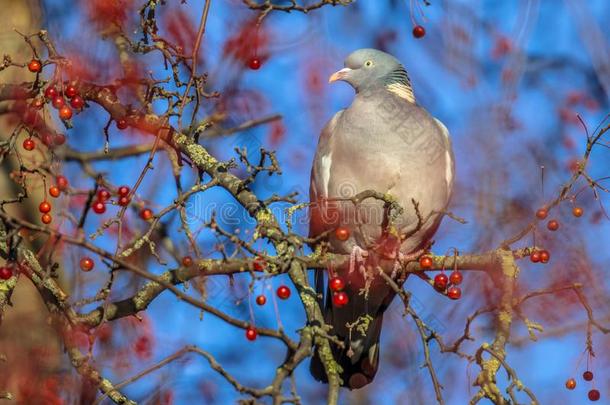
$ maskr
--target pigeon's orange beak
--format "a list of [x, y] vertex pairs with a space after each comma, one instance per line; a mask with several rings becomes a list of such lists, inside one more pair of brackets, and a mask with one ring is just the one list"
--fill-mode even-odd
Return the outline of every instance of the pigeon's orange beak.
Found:
[[344, 68], [332, 74], [329, 79], [329, 83], [332, 83], [336, 81], [343, 80], [345, 79], [348, 74], [353, 70], [349, 68]]

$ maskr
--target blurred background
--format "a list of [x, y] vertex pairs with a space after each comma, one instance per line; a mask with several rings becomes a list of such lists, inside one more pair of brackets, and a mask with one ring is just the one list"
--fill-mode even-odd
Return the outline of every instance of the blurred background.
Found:
[[[253, 186], [260, 198], [296, 191], [300, 202], [308, 199], [309, 173], [320, 130], [333, 114], [350, 103], [354, 92], [346, 83], [327, 85], [328, 76], [342, 67], [344, 58], [355, 49], [372, 46], [399, 57], [408, 70], [417, 101], [449, 128], [456, 156], [457, 180], [451, 211], [469, 221], [465, 226], [446, 218], [436, 236], [434, 252], [441, 255], [454, 247], [461, 252], [481, 252], [492, 248], [528, 223], [536, 209], [555, 196], [584, 152], [587, 131], [592, 134], [610, 111], [610, 3], [606, 0], [527, 0], [516, 2], [490, 0], [413, 2], [394, 0], [360, 0], [348, 6], [325, 6], [308, 14], [272, 12], [257, 26], [257, 14], [237, 0], [213, 0], [201, 50], [199, 71], [208, 71], [207, 91], [219, 91], [221, 97], [204, 101], [205, 114], [223, 114], [222, 127], [229, 128], [244, 122], [280, 114], [282, 119], [229, 135], [202, 137], [201, 142], [220, 160], [236, 157], [234, 147], [245, 147], [255, 160], [261, 148], [277, 150], [282, 176], [260, 176]], [[273, 340], [261, 338], [249, 343], [241, 331], [208, 314], [203, 314], [166, 292], [153, 302], [140, 321], [133, 317], [103, 325], [92, 353], [107, 378], [118, 383], [190, 343], [207, 350], [242, 383], [264, 388], [286, 354]], [[0, 50], [26, 61], [32, 56], [12, 27], [28, 34], [46, 28], [63, 56], [70, 57], [80, 77], [105, 85], [120, 74], [116, 48], [105, 36], [104, 16], [121, 11], [125, 33], [135, 35], [141, 1], [1, 0], [12, 11], [0, 17]], [[524, 322], [515, 321], [507, 360], [542, 403], [583, 404], [590, 386], [579, 379], [588, 361], [584, 355], [586, 314], [572, 292], [528, 301], [524, 315], [545, 327], [537, 342], [530, 341]], [[519, 290], [526, 291], [581, 282], [599, 321], [610, 322], [608, 267], [610, 256], [610, 226], [603, 207], [609, 201], [605, 194], [595, 197], [585, 183], [574, 204], [584, 208], [583, 218], [573, 218], [569, 201], [553, 212], [562, 227], [551, 237], [542, 229], [520, 245], [540, 244], [551, 252], [551, 262], [545, 266], [522, 260]], [[32, 390], [32, 375], [51, 393], [58, 393], [68, 403], [78, 396], [71, 367], [45, 331], [44, 311], [24, 279], [15, 296], [15, 305], [0, 329], [0, 352], [16, 352], [0, 373], [18, 392]], [[356, 392], [341, 391], [341, 404], [434, 404], [434, 393], [415, 326], [396, 301], [385, 316], [379, 372], [373, 384]], [[126, 394], [144, 404], [234, 404], [241, 396], [201, 358], [187, 356], [126, 387]], [[279, 276], [257, 284], [254, 290], [266, 293], [271, 305], [257, 307], [248, 291], [249, 276], [221, 277], [205, 280], [208, 301], [238, 319], [253, 319], [257, 326], [282, 327], [294, 338], [305, 316], [297, 296], [275, 303], [273, 291], [288, 279]], [[418, 279], [409, 279], [405, 287], [413, 293], [413, 308], [449, 342], [462, 334], [466, 318], [478, 308], [498, 299], [492, 283], [484, 274], [466, 272], [460, 301], [449, 301]], [[254, 225], [222, 190], [212, 190], [188, 200], [187, 212], [201, 250], [208, 257], [219, 257], [215, 247], [221, 243], [229, 253], [233, 247], [199, 226], [216, 210], [227, 228], [235, 232], [250, 232]], [[471, 384], [479, 369], [453, 354], [440, 354], [432, 343], [432, 360], [444, 389], [446, 404], [465, 404], [477, 390]], [[191, 53], [204, 1], [171, 2], [158, 8], [160, 34]], [[75, 127], [67, 132], [69, 147], [82, 151], [100, 151], [103, 147], [103, 131], [109, 115], [94, 105], [74, 120]], [[82, 251], [68, 246], [61, 252], [65, 264], [62, 277], [74, 300], [91, 296], [107, 279], [101, 260], [94, 273], [81, 273], [76, 266]], [[176, 192], [168, 159], [158, 153], [152, 170], [139, 190], [153, 211], [172, 203]], [[115, 184], [133, 184], [146, 163], [146, 156], [119, 161], [99, 161], [92, 166]], [[592, 365], [603, 401], [610, 397], [609, 337], [595, 333]], [[296, 384], [304, 404], [325, 403], [326, 386], [313, 381], [305, 365], [296, 371]], [[472, 325], [475, 342], [464, 343], [470, 352], [493, 335], [493, 318], [483, 316]], [[157, 54], [138, 58], [137, 69], [158, 79], [169, 76]], [[111, 147], [148, 142], [150, 138], [133, 130], [123, 133], [110, 126]], [[608, 151], [600, 147], [593, 154], [589, 171], [595, 179], [610, 175]], [[142, 281], [124, 272], [115, 284], [113, 299], [129, 297]], [[191, 255], [177, 217], [168, 219], [167, 226], [177, 251]], [[61, 166], [73, 186], [87, 188], [92, 184], [75, 162]], [[148, 270], [157, 274], [165, 270], [144, 249], [135, 260], [149, 262]], [[116, 236], [110, 229], [94, 243], [111, 249]], [[300, 212], [293, 221], [296, 231], [307, 233], [307, 216]], [[138, 232], [143, 226], [135, 214], [126, 220], [127, 232]], [[86, 235], [96, 232], [103, 220], [93, 217], [86, 225]], [[65, 200], [64, 210], [78, 212], [83, 200]], [[416, 40], [411, 32], [415, 23], [426, 27], [426, 36]], [[564, 381], [573, 376], [580, 382], [574, 391], [565, 391]], [[262, 60], [259, 71], [247, 68], [253, 54]], [[19, 77], [2, 71], [2, 82], [19, 82]], [[184, 184], [193, 184], [197, 173], [184, 173]], [[177, 266], [175, 258], [167, 256], [170, 266]], [[282, 204], [274, 212], [283, 217]], [[98, 305], [83, 305], [83, 312]]]

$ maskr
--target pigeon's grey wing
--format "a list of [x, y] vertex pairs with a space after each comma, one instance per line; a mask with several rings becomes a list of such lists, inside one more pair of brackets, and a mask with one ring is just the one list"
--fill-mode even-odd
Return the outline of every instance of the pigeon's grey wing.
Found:
[[447, 206], [452, 196], [455, 173], [455, 161], [450, 134], [446, 126], [438, 119], [434, 118], [442, 133], [444, 137], [445, 147], [446, 153], [448, 153], [449, 159], [448, 157], [449, 163], [445, 166], [446, 173], [445, 173], [447, 184], [447, 194], [448, 192]]
[[328, 197], [328, 186], [330, 179], [330, 169], [331, 164], [330, 155], [333, 140], [332, 135], [341, 116], [344, 110], [340, 110], [332, 118], [323, 129], [320, 136], [313, 163], [311, 172], [310, 189], [310, 219], [309, 236], [314, 237], [329, 229], [335, 225], [327, 224], [321, 210], [324, 199]]
[[[342, 114], [343, 110], [339, 110], [325, 126], [321, 132], [312, 167], [310, 182], [310, 206], [309, 237], [315, 237], [327, 230], [328, 226], [324, 220], [324, 216], [321, 210], [321, 205], [324, 198], [326, 198], [327, 189], [326, 188], [329, 180], [330, 170], [329, 164], [327, 156], [331, 147], [331, 137], [337, 122]], [[324, 272], [321, 270], [316, 270], [314, 275], [316, 291], [318, 298], [319, 306], [324, 307]]]

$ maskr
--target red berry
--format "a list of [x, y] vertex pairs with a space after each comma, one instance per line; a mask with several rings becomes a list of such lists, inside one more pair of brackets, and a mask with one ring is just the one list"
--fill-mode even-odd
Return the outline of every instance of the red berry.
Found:
[[59, 197], [60, 193], [60, 191], [58, 187], [56, 186], [51, 186], [49, 189], [49, 195], [51, 195], [51, 197], [55, 198]]
[[116, 125], [118, 129], [123, 130], [127, 128], [128, 126], [127, 122], [126, 120], [121, 118], [122, 119], [120, 119], [116, 121]]
[[46, 98], [52, 100], [58, 95], [58, 92], [54, 86], [50, 86], [45, 89], [45, 93], [44, 93]]
[[5, 280], [7, 280], [13, 276], [13, 272], [11, 268], [10, 267], [6, 267], [2, 266], [4, 267], [0, 267], [0, 279]]
[[444, 291], [448, 285], [449, 279], [446, 274], [442, 273], [438, 274], [434, 277], [434, 288], [439, 291]]
[[546, 250], [541, 250], [539, 254], [540, 256], [540, 262], [543, 263], [548, 263], [548, 262], [550, 258], [550, 253]]
[[23, 148], [28, 151], [32, 151], [35, 147], [35, 142], [30, 138], [28, 138], [23, 141]]
[[68, 85], [65, 90], [64, 93], [66, 97], [71, 98], [75, 97], [78, 93], [78, 91], [75, 86], [71, 85]]
[[449, 279], [450, 283], [454, 285], [459, 285], [463, 281], [463, 277], [460, 271], [455, 270], [450, 274]]
[[261, 66], [261, 62], [259, 58], [254, 57], [250, 59], [248, 65], [250, 69], [254, 70], [258, 70]]
[[530, 258], [531, 262], [536, 263], [540, 262], [540, 253], [539, 251], [535, 251], [530, 254]]
[[255, 328], [251, 326], [248, 326], [246, 329], [246, 338], [251, 341], [254, 341], [257, 337], [257, 332]]
[[418, 25], [414, 27], [412, 33], [414, 37], [419, 39], [420, 38], [424, 37], [426, 32], [425, 31], [424, 27], [420, 25]]
[[52, 103], [53, 107], [54, 107], [57, 109], [59, 109], [65, 105], [64, 99], [63, 96], [59, 95], [58, 95], [53, 98]]
[[585, 371], [583, 374], [583, 379], [586, 381], [592, 381], [593, 379], [593, 373], [590, 371]]
[[568, 390], [572, 390], [575, 389], [576, 385], [576, 380], [573, 378], [571, 378], [566, 381], [565, 385]]
[[37, 73], [41, 71], [42, 67], [41, 62], [35, 59], [32, 59], [28, 64], [28, 69], [32, 72]]
[[59, 111], [59, 117], [63, 120], [69, 120], [72, 116], [73, 114], [71, 108], [66, 105], [65, 105], [61, 107]]
[[94, 267], [94, 260], [89, 257], [82, 257], [80, 261], [80, 269], [86, 272], [91, 271]]
[[349, 229], [348, 229], [344, 227], [338, 227], [335, 231], [335, 236], [338, 240], [343, 241], [345, 241], [349, 239], [350, 234]]
[[42, 143], [48, 147], [52, 147], [53, 145], [53, 138], [52, 134], [48, 133], [49, 132], [45, 132], [39, 135], [42, 141]]
[[184, 256], [182, 259], [182, 265], [185, 267], [189, 267], [193, 264], [193, 260], [192, 257], [188, 256]]
[[329, 288], [333, 291], [340, 291], [344, 289], [345, 285], [345, 283], [343, 279], [339, 277], [332, 277], [329, 281]]
[[547, 228], [552, 231], [555, 231], [559, 229], [559, 223], [557, 220], [553, 219], [547, 223]]
[[77, 95], [76, 95], [71, 99], [70, 104], [74, 109], [79, 110], [83, 108], [84, 106], [84, 102], [83, 98]]
[[599, 400], [601, 396], [599, 391], [596, 389], [592, 389], [588, 392], [588, 396], [589, 400], [593, 401], [597, 401]]
[[337, 307], [342, 307], [348, 303], [349, 301], [348, 295], [345, 292], [341, 291], [339, 292], [335, 292], [333, 295], [333, 304]]
[[146, 221], [150, 220], [153, 216], [153, 211], [147, 208], [145, 208], [141, 210], [140, 215], [141, 219], [145, 220]]
[[573, 207], [572, 212], [575, 217], [580, 217], [582, 216], [584, 211], [583, 210], [581, 207]]
[[66, 140], [66, 136], [63, 134], [56, 134], [53, 138], [53, 143], [58, 146], [60, 146], [64, 144]]
[[546, 218], [548, 216], [548, 212], [545, 208], [541, 208], [536, 211], [536, 216], [537, 218], [542, 220]]
[[39, 205], [39, 211], [42, 213], [47, 213], [51, 211], [51, 205], [50, 203], [46, 201], [42, 201]]
[[264, 295], [260, 295], [256, 297], [256, 303], [260, 306], [261, 306], [265, 305], [266, 301], [266, 297]]
[[122, 196], [118, 198], [118, 204], [121, 206], [128, 206], [130, 201], [130, 199], [128, 197]]
[[98, 200], [93, 203], [92, 206], [93, 211], [97, 214], [102, 214], [106, 211], [106, 207], [104, 203], [104, 202]]
[[253, 269], [257, 271], [263, 271], [266, 267], [266, 263], [264, 259], [259, 257], [258, 257], [256, 258], [255, 258], [252, 264], [253, 265]]
[[138, 337], [134, 345], [134, 350], [136, 354], [139, 358], [147, 358], [151, 356], [151, 340], [148, 336], [144, 335]]
[[41, 220], [44, 224], [48, 224], [52, 222], [52, 216], [47, 213], [46, 213], [41, 216]]
[[34, 127], [36, 126], [39, 118], [39, 117], [38, 113], [33, 109], [29, 108], [24, 112], [23, 117], [23, 121], [27, 126]]
[[450, 299], [455, 300], [459, 299], [461, 296], [461, 290], [460, 288], [456, 286], [453, 286], [449, 288], [447, 292], [447, 295]]
[[66, 177], [61, 175], [60, 175], [56, 177], [56, 183], [59, 188], [61, 191], [65, 191], [68, 188], [69, 184], [69, 183]]
[[281, 285], [277, 290], [276, 292], [278, 297], [284, 300], [289, 298], [291, 294], [290, 288], [284, 285]]
[[421, 268], [424, 269], [431, 269], [433, 265], [433, 261], [431, 257], [426, 255], [419, 257], [419, 263]]
[[110, 197], [110, 193], [107, 190], [103, 189], [99, 189], [97, 192], [97, 197], [98, 201], [103, 202], [107, 201]]
[[129, 193], [130, 190], [129, 187], [125, 186], [122, 186], [118, 188], [118, 195], [121, 197], [126, 197]]
[[44, 101], [42, 98], [38, 97], [32, 101], [31, 106], [32, 107], [39, 110], [40, 108], [41, 110], [44, 105]]

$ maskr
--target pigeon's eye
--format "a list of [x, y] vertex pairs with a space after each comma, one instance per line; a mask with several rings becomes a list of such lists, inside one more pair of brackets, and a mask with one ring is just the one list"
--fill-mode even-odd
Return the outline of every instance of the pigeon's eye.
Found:
[[369, 67], [373, 66], [373, 61], [371, 60], [367, 60], [364, 64], [365, 67]]

